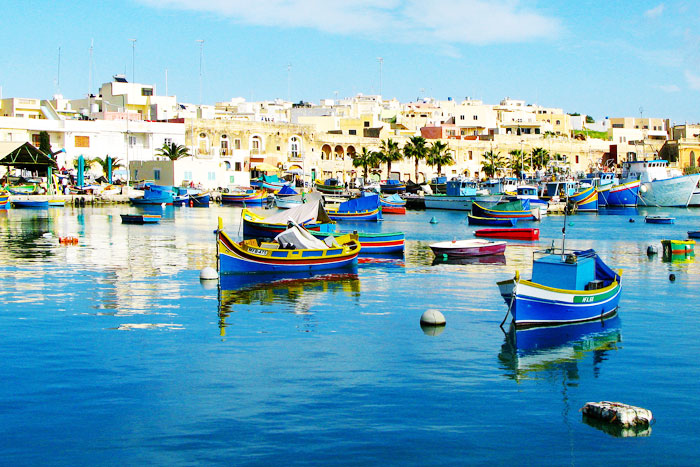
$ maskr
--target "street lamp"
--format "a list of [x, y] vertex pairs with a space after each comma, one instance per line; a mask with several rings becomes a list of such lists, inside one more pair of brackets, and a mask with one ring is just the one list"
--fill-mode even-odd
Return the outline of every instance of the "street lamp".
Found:
[[194, 41], [200, 44], [200, 53], [199, 74], [199, 104], [201, 107], [202, 103], [202, 73], [203, 51], [203, 46], [204, 40], [199, 39]]
[[379, 94], [381, 97], [382, 93], [382, 71], [383, 61], [383, 57], [378, 57], [377, 59], [379, 63]]
[[133, 38], [128, 40], [132, 42], [132, 82], [135, 82], [135, 44], [137, 40], [138, 39]]

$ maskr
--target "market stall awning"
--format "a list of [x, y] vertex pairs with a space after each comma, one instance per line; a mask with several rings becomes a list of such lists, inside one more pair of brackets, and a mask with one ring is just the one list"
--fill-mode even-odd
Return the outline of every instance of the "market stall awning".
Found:
[[30, 170], [37, 170], [49, 167], [56, 169], [58, 168], [55, 159], [47, 155], [28, 142], [0, 142], [0, 165], [11, 166], [19, 169]]

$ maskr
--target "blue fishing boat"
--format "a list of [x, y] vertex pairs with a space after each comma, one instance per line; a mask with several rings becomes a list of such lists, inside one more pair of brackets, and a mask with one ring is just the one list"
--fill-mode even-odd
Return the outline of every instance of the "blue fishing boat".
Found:
[[143, 214], [120, 214], [122, 223], [127, 224], [152, 224], [160, 222], [161, 218], [161, 215]]
[[391, 194], [406, 193], [406, 184], [398, 180], [386, 180], [379, 184], [381, 193], [387, 194]]
[[12, 200], [11, 202], [14, 208], [37, 209], [43, 209], [49, 207], [49, 200]]
[[[406, 214], [406, 201], [401, 198], [398, 194], [393, 194], [386, 197], [380, 196], [380, 202], [382, 213], [391, 214]], [[368, 196], [366, 191], [362, 196]]]
[[322, 183], [319, 179], [314, 181], [314, 185], [317, 191], [327, 194], [342, 194], [345, 188], [343, 184], [336, 179], [331, 178], [326, 180]]
[[211, 196], [210, 192], [202, 192], [200, 193], [190, 194], [191, 206], [196, 207], [209, 207]]
[[607, 206], [614, 207], [633, 207], [637, 206], [640, 197], [639, 192], [641, 184], [641, 180], [634, 180], [623, 183], [619, 183], [609, 186], [606, 196]]
[[598, 192], [594, 186], [586, 186], [588, 187], [583, 187], [578, 191], [569, 197], [569, 201], [576, 203], [577, 211], [582, 212], [594, 212], [598, 210]]
[[509, 311], [516, 327], [522, 327], [565, 324], [603, 319], [614, 314], [617, 309], [621, 291], [621, 277], [606, 265], [594, 250], [572, 251], [562, 249], [558, 252], [547, 250], [535, 252], [533, 257], [532, 278], [528, 280], [522, 279], [517, 271], [514, 279], [498, 282], [501, 295], [509, 305]]
[[647, 216], [645, 217], [645, 221], [646, 223], [655, 224], [674, 224], [675, 220], [676, 219], [672, 217], [660, 216]]
[[374, 194], [351, 199], [343, 202], [336, 206], [326, 206], [326, 211], [330, 220], [377, 221], [382, 219], [380, 206], [379, 195]]
[[540, 212], [539, 208], [534, 209], [530, 209], [530, 204], [528, 199], [524, 199], [497, 204], [490, 208], [483, 207], [477, 202], [472, 202], [472, 207], [471, 214], [476, 217], [504, 219], [529, 220], [539, 220]]
[[305, 229], [294, 223], [288, 229], [276, 236], [274, 242], [259, 242], [255, 238], [234, 243], [223, 229], [221, 218], [219, 218], [219, 228], [217, 232], [217, 248], [219, 259], [219, 270], [221, 274], [241, 274], [263, 272], [299, 272], [349, 268], [356, 266], [361, 247], [356, 235], [348, 234], [322, 241], [309, 234]]
[[688, 238], [700, 238], [700, 231], [688, 231], [687, 234]]
[[149, 184], [144, 187], [144, 195], [140, 197], [131, 197], [130, 202], [134, 205], [162, 205], [160, 204], [172, 205], [174, 200], [173, 186], [164, 186], [152, 184]]
[[468, 224], [471, 225], [501, 226], [513, 227], [517, 224], [518, 218], [504, 218], [482, 217], [468, 215]]

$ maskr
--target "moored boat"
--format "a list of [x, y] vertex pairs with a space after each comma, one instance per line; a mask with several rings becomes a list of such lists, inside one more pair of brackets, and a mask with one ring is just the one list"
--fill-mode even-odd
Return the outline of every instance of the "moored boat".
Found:
[[382, 219], [380, 207], [379, 195], [374, 194], [351, 199], [340, 203], [336, 206], [326, 206], [325, 209], [330, 219], [336, 221], [340, 220], [365, 221], [377, 221]]
[[322, 193], [333, 194], [338, 194], [343, 193], [344, 189], [344, 185], [336, 179], [328, 179], [323, 182], [319, 180], [315, 180], [314, 182], [316, 190]]
[[688, 240], [672, 240], [667, 239], [661, 241], [663, 249], [663, 256], [676, 255], [681, 255], [694, 256], [694, 252], [695, 240], [690, 239]]
[[131, 197], [130, 202], [134, 205], [162, 205], [160, 204], [172, 205], [174, 200], [173, 186], [164, 186], [149, 184], [144, 187], [144, 194], [140, 197]]
[[687, 234], [688, 238], [700, 238], [700, 231], [688, 231]]
[[259, 272], [303, 272], [353, 267], [357, 262], [357, 257], [361, 249], [356, 235], [348, 234], [337, 237], [331, 237], [325, 241], [320, 240], [309, 234], [305, 229], [294, 223], [288, 229], [276, 236], [274, 242], [259, 242], [255, 239], [250, 239], [239, 242], [233, 242], [223, 229], [220, 218], [217, 233], [217, 249], [219, 257], [219, 270], [221, 274], [227, 274]]
[[264, 190], [248, 190], [243, 192], [223, 193], [221, 197], [222, 204], [241, 204], [256, 206], [261, 206], [267, 202], [268, 196], [267, 192]]
[[0, 210], [3, 210], [11, 208], [10, 195], [10, 193], [6, 191], [0, 191]]
[[13, 207], [23, 209], [21, 208], [30, 209], [41, 209], [49, 207], [49, 200], [12, 200], [11, 202]]
[[393, 214], [406, 214], [406, 201], [401, 198], [398, 194], [393, 194], [386, 197], [380, 196], [380, 204], [382, 213]]
[[655, 224], [674, 224], [675, 220], [676, 219], [672, 217], [660, 216], [647, 216], [645, 217], [645, 221], [646, 223]]
[[406, 184], [398, 180], [384, 180], [380, 185], [381, 193], [386, 194], [391, 194], [406, 193]]
[[151, 224], [160, 222], [161, 218], [161, 215], [149, 214], [120, 214], [122, 223], [127, 224]]
[[502, 229], [481, 229], [474, 232], [474, 235], [478, 237], [493, 238], [499, 238], [534, 241], [539, 239], [540, 229], [532, 228], [504, 228]]
[[479, 225], [502, 226], [513, 227], [517, 224], [518, 218], [503, 218], [483, 217], [468, 215], [468, 225]]
[[624, 163], [622, 181], [627, 182], [640, 180], [639, 194], [640, 198], [640, 204], [649, 206], [672, 207], [687, 207], [700, 179], [700, 173], [684, 175], [678, 170], [669, 168], [667, 160], [653, 160], [649, 161], [629, 161]]
[[428, 245], [436, 256], [458, 257], [481, 256], [503, 254], [506, 247], [506, 242], [502, 241], [498, 242], [493, 242], [485, 240], [475, 239], [468, 240], [457, 240], [440, 242]]
[[535, 252], [533, 256], [532, 276], [530, 280], [522, 279], [517, 271], [514, 279], [498, 282], [501, 295], [509, 305], [509, 309], [516, 327], [565, 324], [603, 319], [616, 313], [621, 291], [621, 276], [608, 267], [593, 250], [571, 251], [562, 249], [557, 252], [547, 250]]
[[534, 209], [530, 209], [529, 199], [500, 203], [490, 208], [483, 207], [476, 202], [472, 202], [472, 215], [478, 217], [506, 219], [529, 220], [539, 220], [540, 216], [540, 212], [539, 208]]
[[577, 211], [582, 212], [594, 212], [598, 210], [598, 192], [595, 187], [591, 186], [582, 188], [571, 196], [569, 198], [570, 201], [576, 204]]

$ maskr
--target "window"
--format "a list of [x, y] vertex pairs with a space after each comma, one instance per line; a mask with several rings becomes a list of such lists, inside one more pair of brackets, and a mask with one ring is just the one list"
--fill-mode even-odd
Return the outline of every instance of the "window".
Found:
[[40, 143], [40, 138], [39, 134], [33, 134], [32, 137], [32, 144], [37, 147], [39, 147]]
[[231, 170], [231, 165], [229, 161], [224, 161], [224, 166], [227, 171], [230, 170]]
[[276, 149], [278, 152], [282, 149], [281, 148], [280, 146], [277, 146]]
[[142, 96], [153, 96], [153, 89], [151, 88], [142, 88], [141, 93]]
[[161, 173], [160, 169], [154, 169], [154, 180], [158, 181], [159, 180], [161, 179]]
[[164, 144], [169, 145], [167, 146], [171, 146], [173, 142], [172, 139], [173, 138], [164, 138]]
[[215, 181], [216, 179], [216, 173], [214, 172], [208, 172], [208, 180], [211, 181]]
[[[235, 165], [234, 166], [236, 171], [241, 171], [241, 162], [235, 162]], [[233, 178], [232, 176], [231, 178]]]
[[239, 139], [235, 139], [234, 142], [234, 149], [240, 150], [241, 148], [241, 140]]
[[474, 121], [478, 120], [478, 115], [473, 115], [473, 120], [476, 120]]
[[473, 160], [473, 154], [471, 150], [468, 151], [468, 156], [469, 160]]
[[578, 165], [579, 161], [579, 155], [576, 155], [575, 158], [575, 163], [577, 163]]
[[349, 131], [349, 135], [354, 135], [358, 134], [356, 132], [356, 130], [352, 129], [350, 130]]
[[234, 178], [233, 174], [232, 176], [231, 174], [229, 177], [229, 182], [230, 184], [234, 184], [235, 183]]
[[299, 153], [300, 146], [298, 137], [294, 136], [290, 139], [289, 149], [290, 155], [290, 157], [294, 158], [298, 158], [300, 156]]
[[370, 122], [368, 121], [364, 121], [364, 126], [365, 128], [369, 128], [370, 126]]
[[192, 172], [190, 171], [185, 171], [184, 174], [184, 179], [187, 180], [192, 181], [193, 179]]
[[460, 120], [465, 120], [465, 115], [460, 115]]
[[556, 120], [556, 125], [560, 125], [561, 123], [561, 121], [560, 120]]
[[129, 136], [129, 146], [132, 147], [136, 146], [136, 137], [134, 136]]
[[89, 141], [89, 137], [87, 136], [75, 136], [75, 146], [76, 148], [80, 147], [82, 148], [86, 148], [90, 147]]

